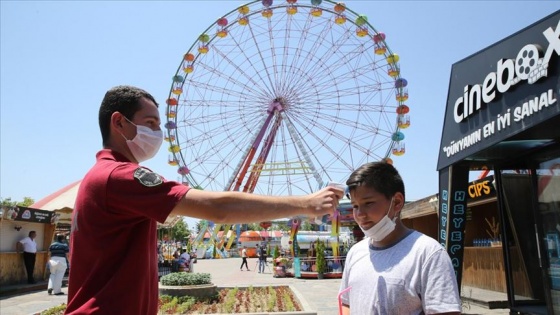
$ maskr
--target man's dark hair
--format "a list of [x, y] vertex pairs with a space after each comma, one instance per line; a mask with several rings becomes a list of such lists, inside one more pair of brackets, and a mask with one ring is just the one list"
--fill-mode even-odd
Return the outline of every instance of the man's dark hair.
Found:
[[400, 192], [405, 198], [405, 190], [403, 181], [400, 175], [394, 166], [385, 162], [370, 162], [361, 166], [352, 173], [346, 183], [350, 192], [355, 190], [359, 186], [363, 186], [374, 189], [378, 192], [382, 194], [389, 200], [395, 193]]
[[111, 117], [114, 112], [119, 112], [124, 115], [127, 119], [132, 120], [135, 113], [139, 110], [140, 106], [139, 102], [143, 97], [153, 102], [158, 108], [158, 104], [151, 94], [142, 89], [131, 86], [116, 86], [107, 91], [102, 101], [99, 111], [99, 124], [102, 137], [102, 141], [104, 146], [108, 144], [110, 132], [110, 125]]
[[32, 234], [36, 234], [36, 231], [32, 230], [34, 231], [30, 231], [28, 234], [29, 238], [30, 236], [31, 238]]
[[61, 234], [57, 235], [57, 241], [60, 242], [64, 242], [65, 238], [65, 235]]

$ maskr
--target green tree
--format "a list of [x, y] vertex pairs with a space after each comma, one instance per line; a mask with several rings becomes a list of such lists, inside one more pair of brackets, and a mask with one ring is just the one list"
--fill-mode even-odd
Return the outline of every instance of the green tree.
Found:
[[174, 239], [178, 241], [187, 241], [190, 236], [190, 231], [187, 223], [182, 219], [181, 219], [172, 227], [171, 231], [172, 235], [171, 234], [172, 239]]
[[282, 231], [286, 231], [284, 232], [290, 231], [290, 228], [288, 226], [287, 221], [275, 221], [277, 222], [273, 222], [272, 229], [275, 230]]
[[321, 274], [325, 273], [327, 268], [327, 264], [325, 256], [325, 252], [326, 248], [325, 244], [322, 240], [318, 239], [317, 238], [316, 245], [316, 271], [320, 274]]
[[264, 230], [259, 224], [260, 223], [250, 223], [248, 224], [247, 225], [247, 230], [259, 231]]
[[19, 202], [17, 201], [12, 201], [11, 197], [6, 198], [2, 199], [1, 203], [0, 203], [2, 207], [6, 206], [7, 207], [17, 206], [28, 207], [33, 204], [35, 203], [34, 199], [30, 197], [24, 197], [24, 200]]
[[18, 203], [14, 201], [13, 202], [9, 196], [8, 198], [6, 198], [2, 199], [1, 203], [2, 207], [11, 207], [16, 205]]
[[303, 221], [299, 230], [304, 231], [312, 231], [313, 229], [313, 225], [308, 221], [304, 221], [304, 223]]
[[22, 202], [18, 202], [18, 206], [28, 207], [35, 203], [34, 199], [29, 197], [24, 197], [24, 200]]

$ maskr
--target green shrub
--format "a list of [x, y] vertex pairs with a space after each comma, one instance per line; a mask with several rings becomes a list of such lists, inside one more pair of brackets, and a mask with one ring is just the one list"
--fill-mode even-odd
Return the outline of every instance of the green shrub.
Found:
[[283, 292], [282, 300], [284, 301], [285, 307], [288, 311], [292, 312], [296, 310], [296, 309], [293, 303], [293, 300], [289, 292], [287, 290]]
[[191, 305], [196, 303], [197, 301], [198, 300], [194, 297], [190, 296], [181, 296], [177, 298], [179, 299], [178, 300], [179, 304], [191, 304]]
[[196, 303], [196, 300], [192, 300], [178, 305], [175, 311], [176, 311], [177, 314], [186, 314], [189, 309]]
[[53, 307], [41, 312], [40, 314], [43, 315], [63, 315], [66, 308], [67, 305], [65, 304], [61, 304], [61, 305]]
[[326, 265], [327, 263], [325, 257], [325, 253], [326, 247], [324, 242], [318, 239], [317, 238], [316, 245], [316, 269], [317, 273], [321, 274], [326, 272]]
[[161, 305], [171, 302], [173, 299], [177, 299], [177, 304], [183, 304], [188, 303], [193, 304], [197, 302], [196, 298], [192, 296], [173, 296], [162, 294], [163, 295], [159, 295], [159, 301]]
[[193, 273], [179, 272], [175, 272], [161, 277], [160, 281], [162, 285], [173, 286], [198, 285], [207, 284], [211, 284], [211, 275], [208, 273]]
[[178, 303], [178, 299], [175, 297], [168, 302], [160, 306], [160, 310], [164, 312], [165, 313], [173, 312], [177, 307]]

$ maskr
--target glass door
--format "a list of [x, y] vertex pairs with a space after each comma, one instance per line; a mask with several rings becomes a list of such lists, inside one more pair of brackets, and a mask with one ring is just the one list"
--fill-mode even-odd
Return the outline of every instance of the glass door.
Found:
[[513, 313], [530, 314], [548, 314], [547, 310], [545, 293], [543, 285], [543, 273], [539, 243], [539, 220], [535, 210], [535, 199], [534, 170], [525, 168], [526, 169], [511, 169], [495, 170], [501, 217], [504, 252], [504, 258], [508, 287], [508, 296]]
[[512, 313], [529, 314], [555, 314], [560, 315], [560, 151], [556, 149], [524, 157], [522, 161], [513, 162], [506, 168], [495, 170], [498, 193], [498, 200], [501, 217], [505, 263], [508, 287], [508, 292]]
[[537, 200], [538, 206], [537, 210], [540, 218], [544, 238], [543, 241], [546, 252], [542, 254], [545, 256], [544, 262], [545, 276], [545, 287], [547, 287], [549, 292], [549, 298], [553, 314], [560, 314], [560, 158], [556, 157], [539, 163], [536, 171], [537, 179]]

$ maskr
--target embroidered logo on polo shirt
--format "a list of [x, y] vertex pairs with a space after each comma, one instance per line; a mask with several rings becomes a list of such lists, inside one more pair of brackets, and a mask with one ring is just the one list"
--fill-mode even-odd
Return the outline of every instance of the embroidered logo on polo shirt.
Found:
[[134, 178], [138, 179], [139, 182], [143, 185], [147, 187], [154, 187], [159, 185], [163, 183], [163, 180], [161, 176], [145, 168], [141, 167], [140, 167], [135, 170], [134, 174]]

